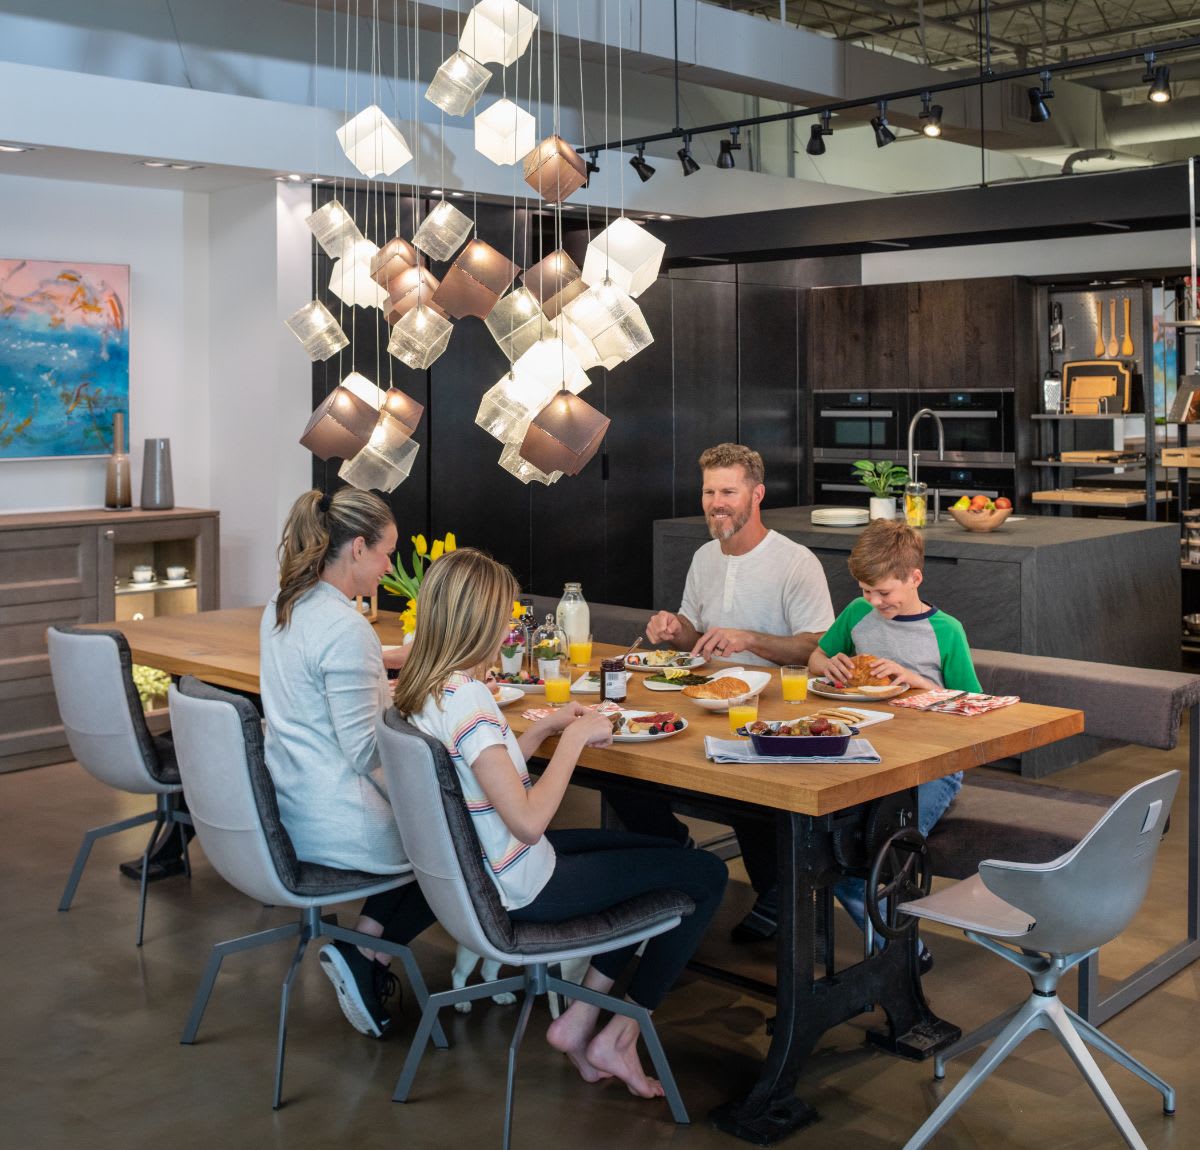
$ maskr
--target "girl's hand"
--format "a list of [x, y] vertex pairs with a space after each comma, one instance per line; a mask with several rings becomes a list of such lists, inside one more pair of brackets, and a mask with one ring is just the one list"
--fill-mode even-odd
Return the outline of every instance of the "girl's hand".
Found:
[[581, 746], [605, 747], [612, 743], [612, 725], [609, 718], [582, 707], [583, 713], [569, 723], [566, 728], [567, 732], [579, 738]]
[[591, 710], [573, 699], [566, 704], [559, 706], [553, 713], [541, 719], [546, 734], [558, 733], [582, 716], [592, 714]]

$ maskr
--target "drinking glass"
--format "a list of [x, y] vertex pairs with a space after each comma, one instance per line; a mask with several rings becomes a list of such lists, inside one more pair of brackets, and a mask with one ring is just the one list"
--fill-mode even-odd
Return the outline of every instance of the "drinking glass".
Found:
[[589, 667], [592, 657], [592, 635], [588, 635], [587, 641], [569, 642], [569, 659], [572, 664], [579, 667]]
[[730, 705], [728, 709], [729, 724], [732, 733], [737, 734], [740, 728], [756, 720], [758, 712], [758, 698], [754, 698], [744, 703]]
[[783, 666], [780, 670], [781, 678], [782, 696], [785, 703], [798, 703], [805, 702], [807, 698], [808, 681], [806, 668], [802, 666]]
[[547, 701], [556, 706], [570, 702], [570, 681], [560, 664], [549, 674], [545, 675], [545, 693]]

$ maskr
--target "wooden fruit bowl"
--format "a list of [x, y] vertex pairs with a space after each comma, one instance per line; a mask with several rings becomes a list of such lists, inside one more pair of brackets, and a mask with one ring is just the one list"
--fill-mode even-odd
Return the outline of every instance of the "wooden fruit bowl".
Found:
[[977, 512], [949, 508], [949, 513], [959, 525], [970, 531], [977, 532], [990, 532], [1002, 524], [1012, 513], [1012, 508], [996, 509], [991, 511]]

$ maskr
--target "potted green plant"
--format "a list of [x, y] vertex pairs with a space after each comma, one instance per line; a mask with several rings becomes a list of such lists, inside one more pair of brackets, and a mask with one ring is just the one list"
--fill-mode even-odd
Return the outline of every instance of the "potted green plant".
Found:
[[871, 493], [869, 514], [871, 519], [891, 519], [895, 517], [896, 506], [895, 498], [908, 481], [908, 469], [888, 461], [859, 460], [853, 464], [854, 476]]

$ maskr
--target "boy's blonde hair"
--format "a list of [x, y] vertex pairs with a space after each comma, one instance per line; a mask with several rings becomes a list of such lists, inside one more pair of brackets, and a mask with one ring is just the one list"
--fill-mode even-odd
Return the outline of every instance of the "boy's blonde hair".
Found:
[[507, 630], [518, 585], [509, 568], [477, 550], [462, 547], [432, 563], [422, 583], [417, 600], [416, 630], [411, 652], [398, 677], [394, 694], [395, 707], [405, 718], [420, 710], [431, 693], [440, 703], [445, 682], [453, 670], [475, 671], [495, 656]]
[[732, 443], [722, 443], [706, 449], [699, 458], [699, 466], [702, 472], [706, 470], [736, 467], [742, 467], [747, 478], [754, 487], [765, 483], [765, 469], [761, 455], [756, 451], [743, 445]]
[[922, 536], [903, 521], [878, 519], [870, 522], [863, 531], [850, 553], [848, 563], [850, 574], [859, 583], [868, 586], [875, 586], [889, 578], [908, 579], [914, 569], [923, 571], [924, 545]]

